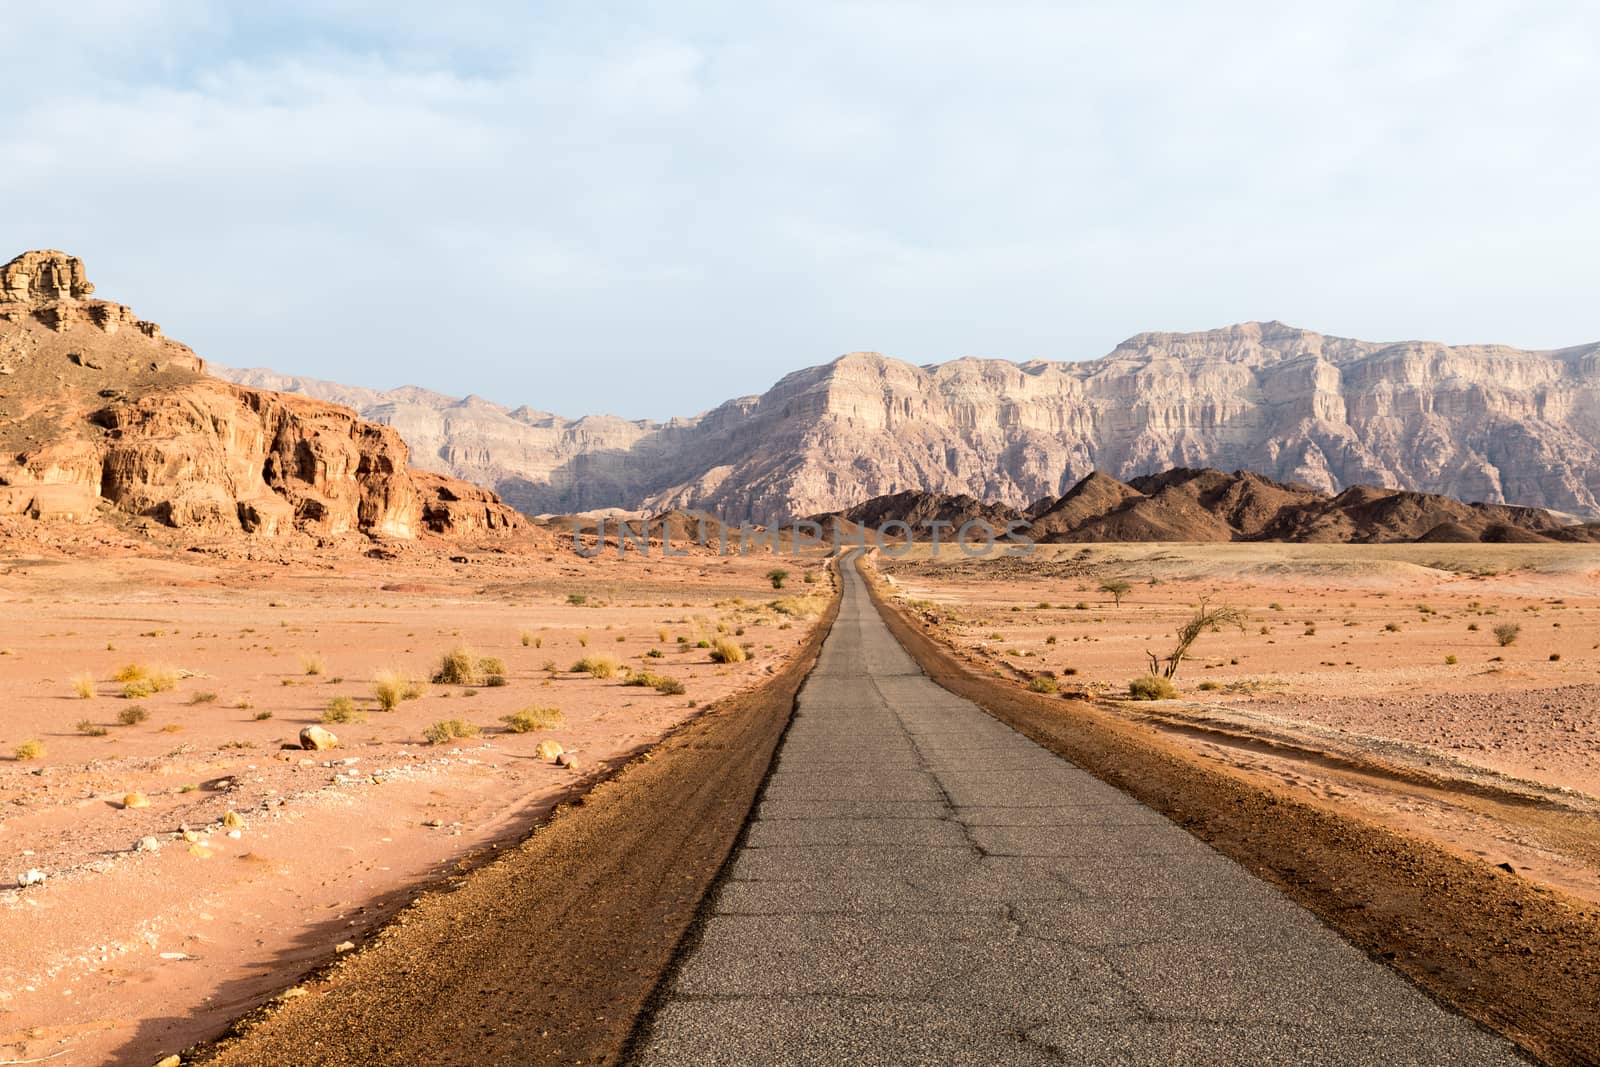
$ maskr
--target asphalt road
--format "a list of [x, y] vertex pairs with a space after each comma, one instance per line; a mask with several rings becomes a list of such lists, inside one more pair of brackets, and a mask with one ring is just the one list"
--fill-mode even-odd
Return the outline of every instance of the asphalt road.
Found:
[[926, 678], [880, 620], [853, 565], [845, 563], [843, 606], [800, 701], [743, 841], [641, 1038], [633, 1062], [652, 1065], [1035, 1064], [1491, 1064], [1524, 1062], [1511, 1045], [1440, 1007], [1391, 970], [1354, 949], [1320, 921], [1161, 816], [1050, 753]]

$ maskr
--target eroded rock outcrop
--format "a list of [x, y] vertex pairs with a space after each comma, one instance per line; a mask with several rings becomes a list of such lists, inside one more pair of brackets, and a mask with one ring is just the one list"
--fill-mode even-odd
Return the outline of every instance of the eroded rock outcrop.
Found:
[[1372, 343], [1333, 337], [1268, 321], [1191, 334], [1148, 333], [1133, 337], [1104, 358], [1079, 362], [969, 360], [920, 367], [873, 353], [857, 353], [789, 375], [760, 397], [739, 398], [695, 418], [656, 423], [587, 416], [576, 420], [408, 389], [381, 394], [258, 372], [222, 372], [256, 384], [339, 397], [375, 420], [395, 425], [428, 467], [491, 485], [528, 513], [606, 508], [708, 510], [732, 520], [765, 522], [846, 508], [877, 496], [908, 490], [960, 494], [1022, 510], [1044, 498], [1055, 499], [1095, 469], [1122, 480], [1175, 467], [1241, 468], [1329, 493], [1364, 484], [1448, 495], [1463, 500], [1545, 507], [1584, 516], [1600, 515], [1600, 344], [1544, 352], [1489, 345], [1451, 347], [1427, 342]]
[[58, 252], [30, 252], [0, 268], [0, 513], [87, 522], [109, 509], [184, 530], [278, 536], [299, 531], [326, 537], [350, 533], [411, 539], [425, 532], [460, 535], [512, 528], [520, 520], [494, 494], [454, 479], [410, 469], [408, 448], [395, 429], [361, 420], [353, 411], [327, 402], [246, 387], [209, 377], [203, 360], [121, 305], [88, 298], [94, 291], [77, 259]]

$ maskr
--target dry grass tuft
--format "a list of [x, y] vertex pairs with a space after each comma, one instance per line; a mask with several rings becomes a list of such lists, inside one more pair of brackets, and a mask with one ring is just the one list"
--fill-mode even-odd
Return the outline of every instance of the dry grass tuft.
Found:
[[431, 744], [442, 744], [451, 740], [477, 737], [481, 731], [478, 726], [459, 719], [436, 721], [424, 731], [424, 739]]
[[505, 724], [508, 731], [514, 733], [523, 733], [556, 728], [563, 724], [564, 719], [559, 707], [537, 707], [531, 706], [502, 717], [501, 721]]
[[1129, 682], [1128, 693], [1131, 698], [1138, 700], [1160, 700], [1173, 699], [1178, 696], [1176, 688], [1168, 678], [1154, 674], [1148, 674]]
[[14, 753], [15, 759], [19, 761], [26, 761], [40, 759], [46, 754], [46, 748], [43, 742], [37, 739], [31, 739], [23, 742], [15, 748]]
[[593, 655], [584, 657], [574, 664], [572, 671], [579, 673], [587, 673], [597, 679], [608, 679], [614, 676], [620, 667], [616, 658], [604, 655]]
[[713, 662], [729, 664], [743, 662], [748, 658], [744, 649], [736, 642], [728, 638], [719, 638], [711, 646], [710, 657]]
[[70, 681], [73, 691], [79, 699], [92, 699], [96, 697], [96, 688], [95, 681], [92, 675], [87, 673], [83, 673], [73, 677]]

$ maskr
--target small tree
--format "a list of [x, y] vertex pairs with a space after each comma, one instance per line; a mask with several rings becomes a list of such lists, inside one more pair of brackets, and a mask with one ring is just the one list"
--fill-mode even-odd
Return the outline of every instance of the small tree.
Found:
[[1242, 610], [1228, 606], [1209, 608], [1207, 601], [1202, 599], [1195, 613], [1177, 632], [1177, 643], [1168, 655], [1160, 658], [1147, 650], [1151, 674], [1168, 679], [1174, 677], [1193, 643], [1203, 633], [1209, 631], [1215, 632], [1226, 626], [1235, 626], [1243, 631], [1247, 616]]
[[1520, 625], [1513, 623], [1505, 623], [1495, 627], [1493, 633], [1499, 645], [1505, 647], [1515, 642], [1520, 633]]
[[1130, 591], [1132, 587], [1130, 582], [1120, 579], [1112, 579], [1100, 582], [1099, 591], [1112, 595], [1116, 605], [1120, 607], [1121, 598]]
[[789, 576], [789, 572], [783, 569], [773, 569], [767, 573], [767, 577], [770, 581], [774, 589], [781, 589], [785, 581]]

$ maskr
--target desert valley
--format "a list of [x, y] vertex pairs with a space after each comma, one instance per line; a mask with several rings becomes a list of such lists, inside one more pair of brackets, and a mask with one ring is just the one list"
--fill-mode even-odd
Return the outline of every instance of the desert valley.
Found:
[[[762, 911], [764, 876], [802, 900], [811, 883], [760, 874], [760, 860], [815, 841], [782, 837], [785, 805], [809, 811], [833, 845], [895, 853], [870, 822], [881, 817], [872, 751], [888, 726], [806, 735], [809, 685], [854, 655], [877, 694], [913, 675], [971, 702], [1048, 752], [1134, 798], [1188, 846], [1237, 863], [1343, 937], [1330, 948], [1458, 1013], [1460, 1047], [1490, 1060], [1515, 1046], [1550, 1063], [1590, 1063], [1600, 1038], [1600, 452], [1600, 350], [1366, 344], [1255, 322], [1200, 335], [1139, 335], [1102, 360], [1069, 365], [967, 361], [924, 368], [860, 354], [786, 377], [770, 392], [664, 425], [551, 415], [409, 390], [383, 392], [213, 366], [125, 306], [99, 299], [79, 259], [45, 250], [0, 267], [0, 925], [0, 1055], [5, 1063], [681, 1062], [695, 1001], [768, 997], [696, 987], [723, 928]], [[907, 765], [992, 782], [1009, 767], [957, 737]], [[1284, 1023], [1144, 1004], [1124, 1018], [1265, 1033]], [[733, 975], [805, 970], [787, 936], [765, 930]], [[961, 799], [959, 786], [916, 802], [951, 806], [924, 829], [939, 842], [963, 812], [1029, 808]], [[757, 552], [726, 551], [696, 534], [755, 525], [783, 529]], [[845, 787], [768, 780], [818, 748]], [[855, 996], [852, 965], [820, 970], [805, 997]], [[956, 530], [1026, 530], [1027, 540], [976, 553]], [[914, 667], [886, 667], [867, 614], [881, 616]], [[965, 831], [986, 864], [1019, 818]], [[608, 854], [624, 825], [659, 842], [636, 860]], [[941, 895], [928, 871], [872, 890]], [[617, 519], [642, 525], [650, 552], [617, 536]], [[1115, 970], [1135, 1002], [1138, 958]], [[802, 519], [845, 540], [800, 538]], [[838, 887], [817, 910], [857, 904]], [[1439, 1062], [1422, 1039], [1405, 1062]]]

